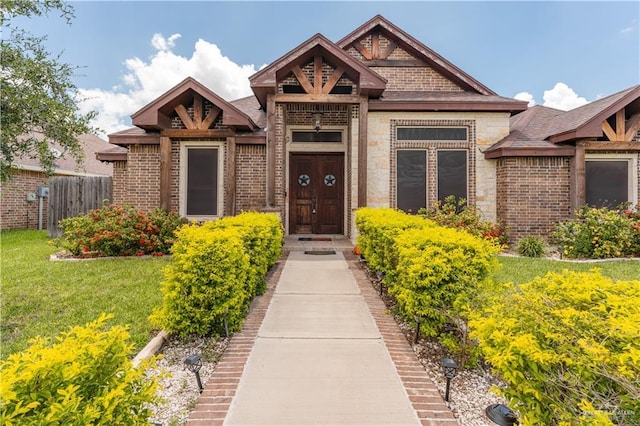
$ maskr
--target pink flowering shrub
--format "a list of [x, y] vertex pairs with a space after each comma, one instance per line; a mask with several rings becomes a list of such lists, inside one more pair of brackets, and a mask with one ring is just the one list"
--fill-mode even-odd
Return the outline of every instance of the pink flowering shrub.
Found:
[[130, 206], [121, 206], [107, 205], [99, 209], [92, 210], [85, 214], [61, 220], [60, 225], [64, 231], [63, 236], [55, 241], [58, 246], [68, 250], [74, 255], [84, 257], [147, 255], [159, 255], [168, 254], [175, 238], [175, 231], [187, 221], [175, 213], [157, 209], [147, 213], [141, 212]]

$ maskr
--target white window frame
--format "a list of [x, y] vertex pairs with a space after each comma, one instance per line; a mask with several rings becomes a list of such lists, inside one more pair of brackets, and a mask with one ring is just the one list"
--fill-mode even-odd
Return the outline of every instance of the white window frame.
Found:
[[[224, 149], [224, 142], [218, 141], [194, 141], [190, 142], [181, 142], [180, 147], [180, 170], [179, 177], [180, 181], [179, 190], [179, 212], [181, 216], [185, 217], [189, 220], [203, 221], [212, 220], [223, 217], [224, 199], [224, 158], [225, 154]], [[210, 149], [213, 148], [218, 148], [217, 197], [217, 215], [193, 216], [187, 216], [186, 212], [187, 200], [187, 188], [188, 156], [188, 150], [193, 149]]]
[[[589, 154], [585, 154], [585, 163], [589, 161], [622, 161], [626, 160], [628, 163], [628, 182], [627, 195], [629, 203], [633, 206], [638, 205], [638, 172], [637, 174], [638, 166], [638, 155], [629, 153], [610, 154], [593, 153]], [[585, 177], [585, 192], [586, 190], [586, 175]]]

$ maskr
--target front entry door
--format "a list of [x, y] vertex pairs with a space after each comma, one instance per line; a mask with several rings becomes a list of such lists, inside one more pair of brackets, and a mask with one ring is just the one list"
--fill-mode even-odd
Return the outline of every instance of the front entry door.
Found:
[[340, 153], [330, 154], [303, 154], [291, 153], [290, 158], [290, 177], [289, 186], [290, 200], [289, 229], [291, 234], [343, 234], [344, 199], [344, 154]]

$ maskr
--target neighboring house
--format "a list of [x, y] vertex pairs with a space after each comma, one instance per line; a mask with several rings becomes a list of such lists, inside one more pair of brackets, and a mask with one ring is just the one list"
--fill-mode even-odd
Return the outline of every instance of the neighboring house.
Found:
[[[255, 96], [228, 102], [192, 78], [188, 78], [131, 116], [134, 128], [109, 135], [111, 144], [126, 148], [126, 152], [100, 152], [97, 158], [114, 163], [114, 203], [129, 203], [146, 210], [158, 207], [176, 211], [190, 219], [208, 220], [249, 210], [278, 212], [288, 234], [342, 234], [355, 237], [354, 211], [361, 206], [388, 206], [414, 212], [421, 207], [430, 207], [450, 194], [466, 199], [492, 221], [501, 221], [511, 229], [513, 238], [527, 234], [543, 234], [549, 230], [550, 222], [568, 218], [572, 208], [584, 202], [584, 169], [593, 143], [583, 142], [584, 137], [602, 138], [603, 121], [609, 123], [604, 134], [616, 138], [637, 129], [637, 119], [625, 120], [637, 112], [638, 88], [628, 90], [622, 101], [596, 107], [598, 112], [564, 120], [560, 111], [536, 108], [545, 112], [539, 118], [554, 116], [556, 133], [530, 135], [524, 123], [532, 121], [526, 102], [500, 96], [379, 15], [335, 43], [318, 33], [248, 79]], [[630, 201], [637, 201], [638, 148], [631, 142], [599, 142], [626, 155], [636, 176], [628, 181]], [[588, 129], [592, 131], [597, 120], [601, 134], [585, 134], [583, 120], [589, 120]], [[626, 114], [616, 122], [616, 111], [626, 107]], [[527, 135], [525, 144], [519, 134]]]
[[[47, 198], [39, 197], [39, 188], [48, 186], [49, 180], [36, 158], [25, 156], [14, 161], [11, 180], [2, 183], [0, 197], [1, 229], [38, 229], [40, 220], [40, 203], [43, 202], [42, 213], [42, 226], [46, 229], [48, 206]], [[64, 155], [53, 142], [52, 147], [60, 156], [55, 162], [55, 167], [52, 177], [69, 176], [112, 176], [113, 165], [97, 160], [96, 152], [113, 148], [108, 142], [92, 134], [85, 134], [77, 137], [83, 149], [85, 158], [83, 164], [78, 165], [73, 158]]]

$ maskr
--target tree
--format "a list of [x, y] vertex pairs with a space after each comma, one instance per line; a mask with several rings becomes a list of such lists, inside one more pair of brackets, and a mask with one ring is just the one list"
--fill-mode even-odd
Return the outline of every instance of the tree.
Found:
[[[11, 20], [19, 16], [30, 18], [37, 16], [47, 16], [56, 11], [70, 24], [74, 16], [72, 6], [61, 0], [0, 0], [0, 23], [4, 32], [1, 44], [0, 87], [0, 138], [1, 142], [0, 175], [2, 182], [11, 177], [11, 170], [15, 160], [25, 156], [32, 156], [38, 159], [45, 172], [50, 175], [54, 168], [54, 162], [61, 153], [72, 156], [79, 165], [83, 160], [83, 153], [77, 137], [85, 133], [97, 133], [90, 123], [96, 114], [95, 110], [83, 115], [77, 105], [79, 91], [71, 81], [72, 73], [78, 68], [60, 61], [60, 54], [53, 56], [44, 48], [45, 37], [37, 37], [12, 24]], [[52, 149], [54, 141], [58, 150]]]

